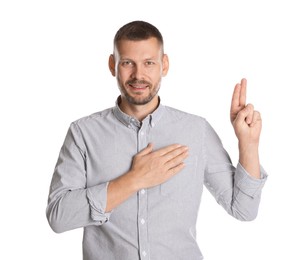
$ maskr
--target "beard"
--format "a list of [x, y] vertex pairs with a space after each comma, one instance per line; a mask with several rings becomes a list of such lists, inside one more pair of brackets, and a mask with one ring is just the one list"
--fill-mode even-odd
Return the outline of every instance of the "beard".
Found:
[[[143, 80], [138, 80], [134, 79], [126, 82], [124, 85], [119, 82], [118, 83], [119, 88], [122, 96], [126, 98], [126, 99], [130, 104], [137, 105], [145, 105], [149, 103], [158, 93], [160, 86], [161, 81], [154, 85], [151, 83], [147, 81]], [[145, 84], [147, 89], [149, 89], [149, 93], [145, 96], [143, 96], [143, 92], [141, 91], [137, 92], [137, 91], [133, 93], [133, 95], [128, 92], [127, 89], [128, 89], [130, 85], [136, 85], [138, 84]]]

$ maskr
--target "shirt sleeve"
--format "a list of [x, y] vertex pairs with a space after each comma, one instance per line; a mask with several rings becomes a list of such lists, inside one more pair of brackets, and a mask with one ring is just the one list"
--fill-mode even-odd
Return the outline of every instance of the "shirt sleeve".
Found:
[[220, 205], [231, 215], [239, 220], [248, 221], [255, 219], [257, 215], [261, 196], [262, 189], [268, 176], [262, 166], [260, 167], [261, 175], [260, 179], [253, 178], [239, 163], [235, 169], [228, 154], [223, 147], [220, 139], [211, 126], [207, 123], [206, 127], [205, 146], [206, 165], [204, 179], [204, 184]]
[[62, 147], [59, 156], [51, 182], [46, 213], [50, 225], [53, 230], [58, 233], [73, 229], [90, 225], [100, 225], [108, 221], [110, 214], [105, 212], [107, 197], [107, 191], [108, 183], [102, 183], [96, 186], [91, 187], [87, 187], [86, 183], [86, 152], [85, 145], [78, 128], [76, 124], [72, 123], [69, 129]]

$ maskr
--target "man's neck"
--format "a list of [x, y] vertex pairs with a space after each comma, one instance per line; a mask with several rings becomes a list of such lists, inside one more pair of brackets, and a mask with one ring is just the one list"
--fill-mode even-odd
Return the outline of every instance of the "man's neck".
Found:
[[144, 105], [139, 105], [131, 104], [125, 99], [121, 97], [120, 100], [119, 104], [118, 104], [121, 110], [122, 111], [128, 115], [135, 117], [135, 118], [141, 122], [144, 119], [150, 114], [154, 112], [152, 111], [155, 111], [159, 104], [159, 100], [158, 96], [156, 96], [148, 103]]

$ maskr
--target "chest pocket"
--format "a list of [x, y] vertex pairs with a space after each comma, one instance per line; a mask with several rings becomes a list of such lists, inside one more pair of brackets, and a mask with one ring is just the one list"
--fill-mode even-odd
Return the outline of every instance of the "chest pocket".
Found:
[[178, 199], [183, 199], [184, 197], [192, 192], [191, 189], [195, 186], [196, 178], [197, 162], [197, 158], [198, 157], [194, 156], [193, 157], [189, 157], [184, 161], [185, 165], [185, 167], [178, 173], [166, 182], [160, 185], [160, 188], [161, 194], [165, 196], [169, 196]]

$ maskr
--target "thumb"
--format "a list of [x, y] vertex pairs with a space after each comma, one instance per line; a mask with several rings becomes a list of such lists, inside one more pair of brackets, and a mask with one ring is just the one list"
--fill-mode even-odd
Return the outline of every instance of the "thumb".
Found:
[[248, 105], [240, 111], [239, 111], [238, 115], [237, 113], [236, 121], [240, 123], [241, 122], [246, 121], [247, 118], [249, 122], [250, 117], [252, 117], [252, 106], [250, 105]]
[[148, 154], [152, 152], [153, 150], [153, 144], [151, 143], [149, 143], [148, 146], [138, 153], [138, 155], [143, 156]]

